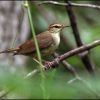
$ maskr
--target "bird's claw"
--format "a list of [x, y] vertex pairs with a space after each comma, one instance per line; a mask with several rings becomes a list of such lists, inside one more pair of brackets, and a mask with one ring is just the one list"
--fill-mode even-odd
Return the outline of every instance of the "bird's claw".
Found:
[[51, 67], [53, 63], [48, 61], [45, 61], [45, 65], [48, 67], [45, 67], [45, 71], [46, 70], [53, 68]]

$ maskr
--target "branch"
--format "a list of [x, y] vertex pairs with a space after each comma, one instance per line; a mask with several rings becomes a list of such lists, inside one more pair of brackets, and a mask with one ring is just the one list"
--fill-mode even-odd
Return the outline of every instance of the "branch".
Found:
[[[65, 60], [61, 61], [61, 62], [68, 71], [72, 73], [76, 80], [77, 79], [79, 78], [79, 76], [74, 67], [73, 67], [66, 61]], [[60, 55], [58, 53], [54, 53], [54, 56], [57, 57]]]
[[57, 57], [52, 61], [49, 63], [52, 63], [48, 65], [48, 64], [43, 65], [45, 66], [45, 69], [50, 67], [55, 68], [53, 67], [57, 67], [57, 64], [58, 66], [60, 62], [70, 57], [78, 54], [91, 49], [99, 45], [100, 45], [100, 40], [97, 40], [89, 44], [81, 46], [68, 52], [61, 55]]
[[[100, 9], [100, 6], [99, 5], [87, 4], [81, 4], [75, 3], [71, 3], [72, 6], [77, 7], [85, 7], [89, 8]], [[43, 1], [40, 3], [38, 3], [38, 5], [47, 4], [52, 4], [62, 6], [68, 6], [69, 4], [68, 3], [64, 3], [55, 1]], [[34, 1], [33, 0], [33, 2], [34, 2]]]

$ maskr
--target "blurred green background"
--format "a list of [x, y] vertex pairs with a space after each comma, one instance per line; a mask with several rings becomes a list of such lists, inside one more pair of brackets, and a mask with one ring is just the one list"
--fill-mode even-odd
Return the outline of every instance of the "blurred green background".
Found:
[[[8, 67], [13, 63], [9, 63], [7, 67], [0, 65], [0, 89], [2, 94], [2, 90], [10, 89], [10, 88], [15, 87], [17, 88], [12, 91], [5, 96], [4, 98], [11, 98], [38, 99], [43, 99], [43, 94], [45, 98], [52, 99], [95, 99], [100, 97], [100, 93], [99, 95], [100, 89], [99, 73], [100, 65], [100, 56], [99, 52], [100, 50], [100, 46], [98, 46], [91, 50], [90, 49], [89, 55], [95, 66], [95, 70], [96, 74], [95, 76], [91, 76], [86, 70], [79, 57], [78, 56], [74, 56], [67, 59], [65, 60], [67, 61], [75, 68], [77, 72], [80, 76], [81, 77], [88, 82], [89, 86], [78, 80], [77, 80], [70, 84], [68, 84], [68, 81], [74, 78], [72, 74], [65, 69], [63, 65], [59, 64], [59, 68], [49, 70], [44, 72], [45, 78], [41, 79], [41, 77], [40, 73], [38, 73], [32, 77], [26, 80], [23, 80], [23, 77], [28, 73], [34, 69], [37, 68], [37, 64], [30, 58], [27, 58], [27, 59], [24, 64], [21, 65], [21, 69], [17, 66], [12, 66], [17, 68], [16, 69], [13, 74], [12, 72], [11, 74], [12, 67]], [[55, 23], [60, 23], [66, 25], [70, 25], [69, 17], [68, 16], [66, 10], [64, 6], [61, 6], [49, 4], [37, 5], [40, 1], [36, 1], [36, 3], [32, 3], [30, 4], [32, 13], [34, 27], [36, 34], [37, 34], [46, 30], [50, 24]], [[100, 10], [89, 8], [77, 7], [73, 7], [73, 10], [76, 16], [77, 23], [81, 38], [84, 44], [87, 44], [100, 39]], [[72, 32], [72, 28], [71, 27], [63, 30], [61, 34], [61, 42], [59, 48], [58, 47], [57, 51], [60, 55], [76, 47], [76, 43]], [[99, 1], [92, 0], [86, 1], [79, 1], [75, 0], [77, 1], [72, 1], [70, 2], [83, 3], [88, 3], [92, 4], [99, 5], [100, 3]], [[28, 39], [32, 38], [32, 36], [31, 32], [30, 32], [27, 37]], [[64, 1], [60, 1], [58, 2], [62, 2]], [[44, 87], [44, 91], [43, 93], [43, 89]], [[52, 60], [52, 58], [49, 59]]]

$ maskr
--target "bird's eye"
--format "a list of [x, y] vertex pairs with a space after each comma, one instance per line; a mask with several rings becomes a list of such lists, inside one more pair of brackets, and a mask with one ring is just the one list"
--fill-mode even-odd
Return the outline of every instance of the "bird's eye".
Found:
[[56, 28], [60, 28], [60, 26], [53, 26]]

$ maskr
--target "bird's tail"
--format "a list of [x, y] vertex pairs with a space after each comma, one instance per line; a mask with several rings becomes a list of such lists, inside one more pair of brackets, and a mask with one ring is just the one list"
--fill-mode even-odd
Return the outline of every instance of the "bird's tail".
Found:
[[0, 50], [0, 54], [5, 53], [15, 53], [20, 49], [16, 48], [10, 48], [12, 49], [8, 49], [1, 51]]

